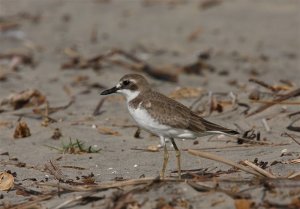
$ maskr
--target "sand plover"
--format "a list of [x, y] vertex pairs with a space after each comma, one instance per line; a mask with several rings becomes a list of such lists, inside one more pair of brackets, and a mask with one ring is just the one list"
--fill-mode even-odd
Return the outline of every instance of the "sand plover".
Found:
[[[162, 94], [151, 89], [151, 87], [147, 81], [143, 76], [136, 74], [127, 74], [121, 78], [117, 85], [110, 89], [103, 91], [100, 95], [106, 95], [114, 93], [121, 93], [126, 97], [128, 110], [130, 114], [140, 127], [160, 137], [161, 140], [169, 139], [171, 142], [176, 152], [179, 179], [181, 177], [180, 152], [175, 142], [174, 138], [193, 139], [202, 136], [214, 134], [219, 134], [236, 135], [238, 132], [207, 121], [199, 116], [182, 104]], [[161, 178], [164, 178], [165, 171], [169, 157], [165, 142], [164, 145], [164, 158], [163, 167], [160, 174]]]

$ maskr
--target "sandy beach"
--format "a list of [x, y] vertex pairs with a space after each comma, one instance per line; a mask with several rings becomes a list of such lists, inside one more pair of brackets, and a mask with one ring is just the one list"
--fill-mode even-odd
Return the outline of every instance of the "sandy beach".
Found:
[[[300, 72], [300, 3], [296, 0], [227, 1], [217, 0], [145, 0], [141, 1], [93, 0], [78, 1], [0, 0], [0, 172], [10, 173], [14, 178], [14, 186], [8, 191], [0, 191], [0, 208], [107, 208], [122, 209], [157, 208], [162, 209], [241, 208], [300, 208], [300, 122], [299, 118]], [[101, 96], [100, 92], [115, 85], [122, 76], [129, 73], [137, 73], [145, 76], [153, 88], [189, 107], [199, 115], [213, 122], [241, 132], [240, 139], [219, 135], [199, 138], [195, 140], [176, 140], [177, 144], [182, 151], [182, 181], [177, 181], [176, 158], [171, 142], [167, 144], [171, 159], [166, 172], [167, 180], [158, 180], [163, 160], [163, 149], [159, 147], [159, 138], [142, 130], [137, 134], [137, 126], [129, 114], [122, 95]], [[243, 166], [255, 172], [251, 174], [218, 161], [192, 155], [191, 150], [201, 153], [206, 152]]]

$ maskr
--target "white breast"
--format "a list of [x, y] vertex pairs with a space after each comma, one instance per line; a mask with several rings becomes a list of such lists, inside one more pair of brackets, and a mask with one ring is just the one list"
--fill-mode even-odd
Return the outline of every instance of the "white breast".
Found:
[[129, 111], [131, 115], [141, 128], [143, 128], [157, 135], [165, 137], [182, 138], [193, 138], [193, 139], [197, 137], [195, 133], [187, 130], [174, 128], [169, 126], [158, 123], [158, 121], [153, 118], [147, 111], [147, 110], [143, 108], [139, 105], [137, 109], [131, 108], [133, 107], [128, 106]]
[[158, 135], [161, 135], [170, 128], [170, 127], [163, 125], [159, 123], [154, 119], [151, 116], [144, 108], [138, 107], [137, 109], [131, 108], [133, 107], [128, 106], [129, 111], [131, 115], [134, 119], [142, 128], [146, 129], [151, 132]]

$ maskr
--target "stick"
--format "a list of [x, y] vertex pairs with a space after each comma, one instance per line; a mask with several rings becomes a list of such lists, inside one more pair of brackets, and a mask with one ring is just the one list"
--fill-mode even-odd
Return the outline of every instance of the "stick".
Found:
[[274, 92], [275, 92], [279, 91], [274, 87], [262, 81], [258, 80], [254, 78], [249, 79], [249, 82], [253, 82], [266, 88]]
[[[117, 188], [121, 187], [138, 185], [151, 183], [154, 181], [160, 181], [162, 180], [155, 178], [144, 178], [140, 179], [135, 179], [118, 182], [113, 181], [111, 182], [106, 182], [101, 184], [95, 185], [90, 185], [76, 186], [65, 184], [58, 184], [60, 185], [53, 183], [37, 183], [37, 185], [43, 186], [58, 187], [61, 189], [65, 189], [65, 190], [81, 192], [84, 191], [92, 191], [109, 189], [113, 188]], [[183, 182], [184, 180], [175, 179], [171, 178], [165, 178], [165, 179], [161, 181], [167, 182]]]
[[288, 99], [292, 97], [295, 97], [300, 95], [300, 88], [296, 89], [286, 94], [285, 94], [274, 100], [272, 101], [274, 102], [263, 105], [253, 112], [247, 115], [246, 117], [248, 117], [261, 112], [272, 106]]
[[236, 163], [220, 157], [210, 153], [199, 151], [192, 150], [188, 150], [188, 154], [189, 153], [193, 155], [201, 157], [212, 160], [220, 162], [237, 168], [246, 172], [254, 175], [259, 177], [263, 177], [263, 175], [253, 170], [251, 170], [246, 167]]
[[274, 179], [277, 178], [277, 177], [270, 173], [264, 170], [251, 162], [247, 160], [244, 160], [243, 162], [250, 167], [259, 173], [266, 177]]
[[[289, 137], [295, 142], [299, 145], [300, 145], [300, 141], [299, 143], [292, 135], [287, 133], [288, 132], [285, 132], [280, 135], [282, 136], [288, 136]], [[296, 136], [295, 134], [294, 136]]]
[[270, 104], [274, 104], [272, 105], [276, 104], [289, 105], [300, 105], [300, 102], [298, 101], [292, 102], [294, 101], [287, 101], [277, 102], [266, 100], [268, 101], [262, 100], [251, 100], [252, 103], [257, 103]]
[[93, 116], [97, 116], [97, 115], [101, 114], [100, 110], [103, 105], [103, 104], [105, 100], [105, 98], [102, 98], [97, 105], [93, 113]]
[[219, 192], [223, 193], [235, 199], [238, 198], [238, 199], [243, 198], [249, 198], [249, 195], [247, 194], [243, 194], [240, 192], [235, 192], [223, 189], [218, 187], [219, 186], [211, 187], [206, 184], [200, 183], [198, 181], [198, 183], [191, 181], [187, 181], [187, 184], [191, 186], [191, 187], [197, 191], [202, 192], [211, 192], [209, 191]]
[[32, 207], [32, 205], [43, 201], [46, 200], [53, 198], [56, 195], [54, 194], [47, 194], [42, 196], [41, 196], [31, 201], [27, 201], [19, 204], [17, 204], [13, 206], [9, 207], [9, 209], [15, 209], [30, 208], [31, 205]]
[[298, 176], [300, 176], [300, 171], [295, 173], [294, 173], [288, 176], [288, 179], [292, 179]]

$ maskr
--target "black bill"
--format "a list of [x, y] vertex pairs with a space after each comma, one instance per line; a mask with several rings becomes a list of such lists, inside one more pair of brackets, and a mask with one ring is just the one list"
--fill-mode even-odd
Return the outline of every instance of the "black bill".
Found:
[[111, 94], [117, 92], [118, 88], [117, 87], [113, 87], [113, 88], [105, 90], [102, 92], [101, 91], [101, 95], [106, 95]]

